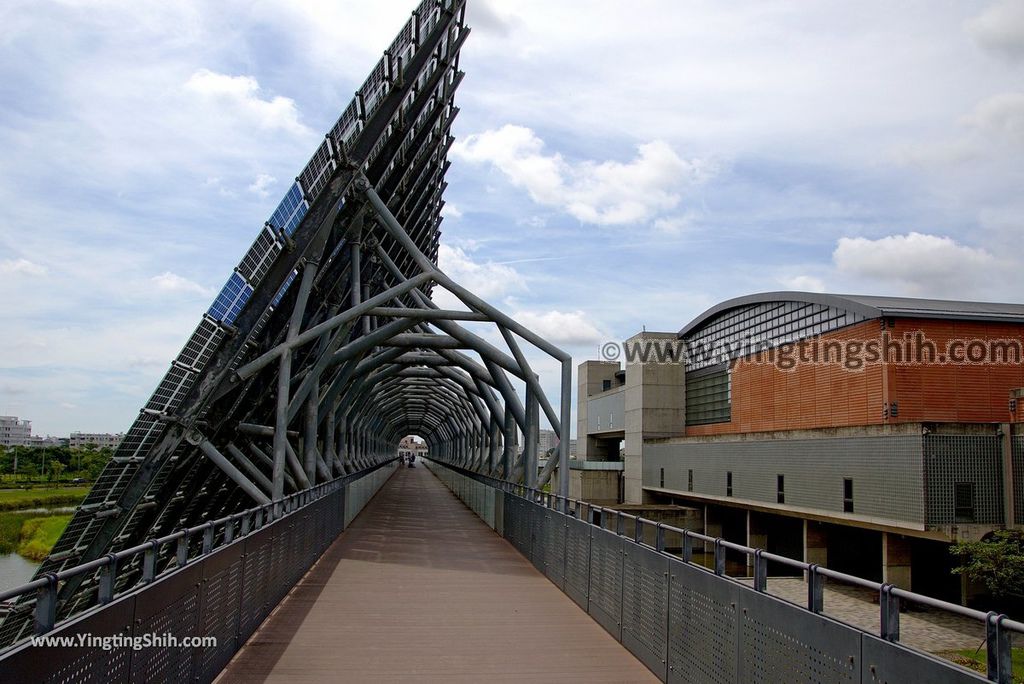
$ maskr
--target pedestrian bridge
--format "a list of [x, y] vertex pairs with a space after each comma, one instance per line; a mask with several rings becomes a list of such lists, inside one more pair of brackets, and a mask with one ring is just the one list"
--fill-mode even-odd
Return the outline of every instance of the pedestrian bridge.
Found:
[[[456, 91], [463, 79], [458, 56], [468, 34], [464, 0], [422, 0], [264, 225], [134, 421], [124, 439], [31, 583], [0, 593], [0, 682], [93, 682], [259, 680], [399, 681], [444, 680], [747, 682], [969, 682], [985, 678], [900, 644], [900, 607], [915, 603], [976, 620], [987, 640], [989, 680], [1011, 682], [1011, 635], [1024, 625], [771, 554], [569, 499], [572, 363], [569, 355], [456, 282], [437, 264]], [[877, 630], [864, 630], [825, 615], [825, 582], [856, 585], [878, 597]], [[806, 601], [792, 603], [767, 593], [768, 562], [806, 580]], [[424, 438], [431, 468], [397, 468], [396, 447], [409, 434]], [[539, 468], [538, 437], [542, 416], [559, 441]], [[729, 553], [754, 571], [747, 582], [725, 576]], [[442, 290], [455, 305], [445, 309], [434, 298]]]
[[[19, 591], [39, 593], [35, 605], [36, 630], [66, 645], [49, 647], [26, 639], [0, 654], [0, 676], [5, 681], [115, 682], [154, 681], [571, 681], [604, 682], [974, 682], [987, 678], [899, 643], [900, 604], [918, 602], [973, 617], [988, 630], [991, 662], [998, 662], [1019, 624], [878, 584], [879, 630], [869, 632], [823, 615], [823, 582], [872, 583], [563, 497], [497, 481], [452, 464], [432, 462], [410, 469], [391, 462], [286, 499], [278, 518], [271, 503], [115, 555], [115, 563], [156, 557], [161, 545], [188, 550], [181, 538], [222, 539], [179, 557], [180, 565], [152, 575], [122, 594], [101, 579], [99, 605], [46, 630], [49, 584], [38, 580]], [[765, 593], [767, 562], [787, 563], [806, 572], [808, 604], [798, 605]], [[752, 583], [724, 575], [727, 552], [750, 553], [755, 563]], [[712, 568], [693, 563], [694, 549], [706, 543], [712, 550]], [[132, 648], [149, 635], [164, 636], [159, 646]], [[184, 638], [215, 637], [199, 647], [185, 646]], [[1010, 670], [993, 670], [989, 679], [1010, 682]]]

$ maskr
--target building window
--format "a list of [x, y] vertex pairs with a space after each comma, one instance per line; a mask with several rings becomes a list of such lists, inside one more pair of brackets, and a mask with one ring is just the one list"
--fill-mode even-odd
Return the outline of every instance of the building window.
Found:
[[610, 379], [606, 379], [602, 381], [602, 391], [607, 391], [611, 389], [611, 381]]
[[784, 475], [778, 473], [777, 478], [777, 503], [781, 504], [785, 504], [785, 486]]
[[693, 484], [694, 480], [693, 475], [693, 470], [689, 468], [688, 473], [688, 481], [687, 490], [691, 492], [693, 491]]
[[969, 523], [975, 521], [974, 498], [974, 483], [954, 483], [954, 492], [955, 522], [960, 523]]
[[853, 480], [850, 478], [844, 478], [843, 483], [843, 511], [846, 513], [854, 513], [853, 492]]
[[697, 425], [729, 422], [731, 418], [731, 379], [728, 363], [722, 363], [717, 365], [686, 373], [685, 405], [686, 425]]
[[726, 485], [726, 496], [731, 497], [733, 494], [733, 475], [731, 471], [727, 472]]
[[660, 487], [663, 488], [665, 487], [665, 470], [662, 466], [662, 468], [660, 468]]

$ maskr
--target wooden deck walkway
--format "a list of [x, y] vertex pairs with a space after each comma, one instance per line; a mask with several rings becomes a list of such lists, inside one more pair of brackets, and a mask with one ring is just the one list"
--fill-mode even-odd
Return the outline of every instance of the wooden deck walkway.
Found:
[[647, 682], [658, 681], [646, 668], [457, 499], [423, 466], [400, 469], [243, 647], [217, 680], [225, 684], [237, 682]]

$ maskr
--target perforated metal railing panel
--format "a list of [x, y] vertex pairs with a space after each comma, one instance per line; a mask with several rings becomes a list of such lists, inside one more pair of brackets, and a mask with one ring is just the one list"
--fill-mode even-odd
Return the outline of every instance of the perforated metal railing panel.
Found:
[[530, 506], [529, 510], [532, 539], [532, 554], [531, 559], [535, 567], [541, 572], [546, 574], [550, 547], [549, 539], [550, 531], [549, 519], [544, 508], [537, 506]]
[[739, 681], [752, 682], [784, 682], [814, 684], [821, 682], [860, 682], [860, 630], [814, 614], [774, 597], [752, 591], [740, 590], [740, 664]]
[[564, 590], [573, 600], [585, 610], [588, 606], [590, 571], [590, 529], [587, 524], [579, 520], [567, 519], [565, 551], [565, 577]]
[[[118, 682], [210, 682], [285, 595], [345, 527], [347, 489], [362, 481], [357, 513], [395, 470], [382, 466], [361, 479], [338, 486], [335, 491], [208, 554], [192, 558], [185, 567], [163, 575], [154, 582], [56, 626], [48, 635], [76, 639], [83, 633], [97, 640], [88, 646], [52, 648], [34, 646], [27, 640], [0, 654], [0, 681], [111, 684]], [[104, 649], [100, 640], [105, 637], [125, 639], [156, 638], [216, 637], [216, 645], [192, 648], [164, 647], [166, 640], [153, 647], [134, 650], [130, 645]]]
[[[835, 620], [754, 590], [750, 587], [575, 518], [503, 490], [495, 499], [495, 517], [501, 517], [505, 538], [530, 560], [542, 558], [549, 568], [551, 547], [538, 548], [561, 518], [564, 529], [564, 591], [664, 681], [700, 684], [826, 682], [830, 683], [985, 682], [984, 677], [937, 658], [882, 639]], [[452, 491], [469, 497], [468, 475], [437, 466], [438, 475]]]
[[941, 682], [945, 684], [968, 684], [989, 681], [982, 675], [953, 667], [947, 662], [910, 649], [900, 644], [887, 641], [864, 633], [861, 638], [861, 682], [867, 683], [880, 682], [895, 684], [899, 682]]
[[591, 528], [589, 611], [596, 621], [621, 641], [621, 625], [623, 550], [624, 539], [608, 531], [596, 528]]
[[544, 514], [545, 523], [546, 563], [544, 571], [548, 578], [557, 586], [564, 591], [565, 576], [566, 548], [566, 531], [565, 516], [555, 511], [547, 510]]
[[670, 588], [669, 593], [668, 682], [723, 684], [737, 681], [737, 624], [738, 586], [721, 580], [708, 571], [671, 559], [669, 569]]
[[669, 584], [668, 559], [665, 555], [635, 544], [624, 545], [623, 556], [622, 599], [622, 643], [663, 680], [666, 676], [669, 598]]

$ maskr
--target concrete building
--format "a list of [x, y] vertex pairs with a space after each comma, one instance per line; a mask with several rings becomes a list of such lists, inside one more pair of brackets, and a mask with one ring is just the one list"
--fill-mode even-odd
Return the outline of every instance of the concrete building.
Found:
[[21, 420], [15, 416], [0, 416], [0, 446], [24, 446], [29, 444], [31, 440], [31, 421], [27, 420]]
[[558, 439], [556, 433], [552, 430], [546, 429], [538, 430], [538, 454], [543, 456], [545, 454], [550, 450], [556, 448], [558, 444]]
[[407, 458], [413, 456], [418, 459], [426, 456], [428, 449], [426, 444], [411, 436], [406, 436], [400, 441], [398, 449], [398, 456], [401, 458]]
[[578, 432], [582, 458], [592, 461], [616, 461], [617, 445], [624, 442], [620, 500], [628, 504], [676, 504], [704, 509], [704, 529], [710, 534], [942, 597], [963, 599], [967, 590], [952, 573], [948, 545], [953, 540], [978, 538], [991, 530], [1024, 524], [1024, 373], [1024, 305], [782, 292], [734, 298], [709, 309], [676, 333], [642, 333], [624, 343], [626, 364], [586, 361], [579, 369]]
[[108, 447], [116, 449], [124, 437], [124, 433], [95, 433], [71, 432], [69, 439], [69, 446], [72, 448], [81, 448], [89, 445], [93, 445], [101, 448]]

